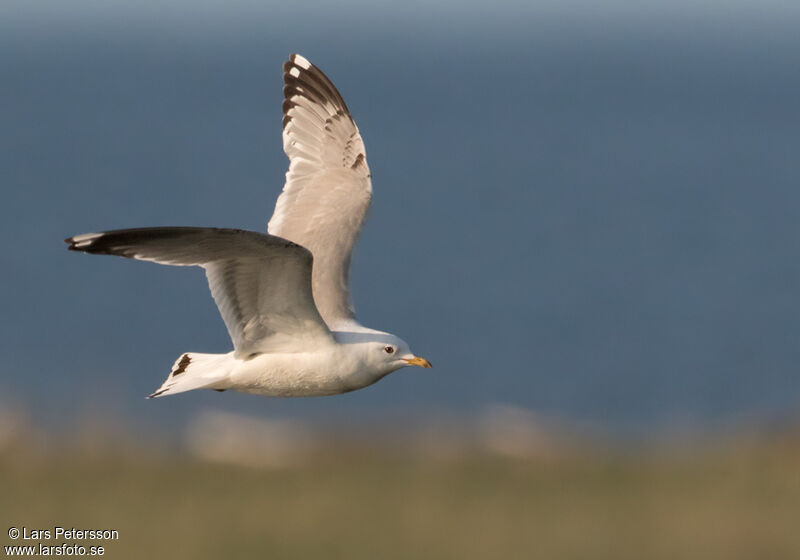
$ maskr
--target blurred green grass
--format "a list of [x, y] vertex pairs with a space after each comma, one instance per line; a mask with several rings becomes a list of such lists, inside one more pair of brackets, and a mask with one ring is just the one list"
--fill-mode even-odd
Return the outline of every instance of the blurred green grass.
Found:
[[6, 526], [49, 528], [56, 526], [118, 529], [120, 540], [105, 542], [107, 558], [283, 558], [397, 559], [401, 558], [702, 559], [800, 558], [800, 441], [790, 440], [640, 452], [585, 451], [535, 459], [508, 459], [477, 453], [438, 461], [378, 448], [345, 448], [319, 456], [292, 469], [266, 470], [203, 463], [177, 453], [66, 452], [38, 455], [5, 451], [0, 462], [0, 501]]

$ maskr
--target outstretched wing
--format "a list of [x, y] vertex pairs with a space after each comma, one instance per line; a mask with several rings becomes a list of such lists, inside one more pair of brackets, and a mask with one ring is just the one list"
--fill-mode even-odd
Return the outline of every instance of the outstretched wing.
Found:
[[97, 254], [107, 254], [177, 266], [200, 266], [205, 269], [211, 292], [233, 341], [236, 358], [245, 358], [255, 353], [271, 351], [300, 351], [333, 338], [315, 306], [311, 290], [312, 255], [303, 247], [275, 236], [233, 229], [178, 227], [163, 227], [120, 230], [79, 235], [65, 240], [71, 250]]
[[348, 281], [351, 254], [370, 203], [372, 187], [364, 146], [360, 133], [343, 99], [333, 84], [321, 71], [302, 56], [295, 54], [284, 64], [283, 145], [290, 162], [285, 185], [268, 226], [268, 233], [288, 239], [309, 249], [314, 257], [312, 280], [313, 296], [320, 314], [330, 327], [340, 320], [354, 319], [354, 313], [349, 294]]

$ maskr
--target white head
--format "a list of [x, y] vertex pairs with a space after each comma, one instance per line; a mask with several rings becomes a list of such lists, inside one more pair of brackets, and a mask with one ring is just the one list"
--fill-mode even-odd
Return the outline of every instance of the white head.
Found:
[[413, 354], [405, 341], [391, 334], [374, 331], [367, 333], [336, 333], [337, 338], [340, 342], [356, 344], [360, 347], [359, 355], [361, 363], [368, 369], [382, 376], [407, 366], [417, 366], [425, 368], [432, 368], [431, 362]]
[[386, 339], [376, 341], [369, 343], [369, 358], [376, 367], [384, 369], [387, 374], [407, 366], [417, 366], [425, 368], [431, 368], [432, 366], [428, 360], [417, 356], [412, 353], [407, 343], [401, 339], [393, 335], [389, 335]]

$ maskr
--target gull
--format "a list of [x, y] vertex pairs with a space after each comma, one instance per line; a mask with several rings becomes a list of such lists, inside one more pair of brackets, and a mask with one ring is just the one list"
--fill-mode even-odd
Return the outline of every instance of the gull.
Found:
[[174, 266], [202, 266], [213, 297], [233, 343], [233, 351], [223, 354], [185, 352], [176, 360], [166, 380], [148, 399], [199, 389], [230, 390], [276, 397], [300, 397], [333, 395], [361, 389], [406, 366], [431, 367], [430, 361], [412, 354], [407, 343], [395, 335], [365, 327], [357, 321], [347, 288], [351, 254], [372, 198], [372, 186], [362, 137], [341, 95], [325, 74], [301, 55], [293, 54], [283, 66], [284, 91], [282, 133], [284, 150], [290, 161], [285, 183], [265, 234], [235, 229], [189, 227], [162, 227], [127, 229], [77, 235], [66, 239], [70, 250], [93, 254], [108, 254]]

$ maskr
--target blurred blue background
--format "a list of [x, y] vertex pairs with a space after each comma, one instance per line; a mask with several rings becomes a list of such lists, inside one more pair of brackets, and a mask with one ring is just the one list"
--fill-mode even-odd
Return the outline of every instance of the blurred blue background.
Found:
[[[3, 269], [0, 401], [25, 407], [36, 423], [57, 430], [101, 416], [143, 433], [180, 430], [195, 411], [206, 407], [318, 421], [388, 417], [402, 421], [444, 411], [471, 416], [494, 402], [515, 405], [567, 423], [613, 434], [652, 434], [667, 429], [707, 430], [749, 422], [780, 422], [800, 410], [800, 265], [797, 258], [800, 235], [800, 10], [787, 3], [626, 3], [368, 3], [97, 3], [4, 2], [0, 10], [0, 177], [3, 191], [0, 254]], [[282, 400], [198, 391], [158, 401], [144, 401], [183, 351], [227, 352], [231, 345], [200, 271], [67, 253], [62, 238], [86, 231], [160, 225], [201, 225], [265, 230], [288, 165], [280, 143], [281, 63], [297, 51], [321, 67], [341, 90], [364, 136], [374, 184], [373, 208], [355, 256], [351, 278], [357, 312], [363, 324], [396, 333], [435, 365], [435, 370], [403, 370], [366, 390], [333, 398]]]

